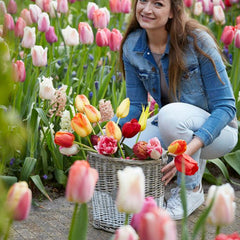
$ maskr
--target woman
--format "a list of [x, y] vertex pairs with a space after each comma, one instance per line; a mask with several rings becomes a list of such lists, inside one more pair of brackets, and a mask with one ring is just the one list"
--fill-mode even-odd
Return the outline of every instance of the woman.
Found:
[[[194, 20], [189, 18], [185, 12], [182, 0], [136, 0], [133, 6], [133, 15], [122, 42], [120, 55], [126, 81], [127, 95], [130, 99], [130, 112], [128, 116], [120, 121], [120, 125], [134, 118], [139, 118], [142, 110], [142, 105], [147, 105], [148, 92], [158, 104], [160, 109], [157, 118], [149, 119], [147, 127], [141, 134], [141, 140], [147, 141], [151, 138], [157, 136], [165, 149], [173, 140], [183, 139], [188, 143], [186, 153], [200, 163], [200, 169], [194, 176], [186, 176], [188, 216], [204, 202], [204, 196], [201, 184], [202, 173], [205, 166], [205, 159], [217, 158], [231, 151], [237, 142], [237, 135], [238, 131], [235, 116], [236, 112], [235, 101], [222, 57], [216, 42], [209, 30]], [[180, 187], [171, 190], [172, 194], [167, 203], [167, 209], [173, 219], [183, 219], [183, 211], [179, 194]], [[162, 179], [167, 185], [177, 171], [172, 160], [162, 170], [164, 175]], [[126, 144], [133, 145], [134, 141], [130, 139]], [[178, 186], [180, 183], [180, 177], [178, 173]]]

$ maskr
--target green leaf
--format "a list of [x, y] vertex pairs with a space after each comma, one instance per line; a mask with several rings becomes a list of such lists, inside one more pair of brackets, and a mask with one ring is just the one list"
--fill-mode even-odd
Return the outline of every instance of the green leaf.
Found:
[[26, 157], [22, 168], [20, 176], [20, 180], [24, 181], [28, 181], [29, 177], [33, 170], [37, 161], [35, 158], [30, 157]]
[[36, 186], [46, 198], [48, 198], [51, 202], [52, 200], [49, 196], [45, 189], [45, 187], [44, 187], [42, 182], [39, 176], [40, 175], [33, 175], [35, 176], [30, 176], [30, 177]]
[[203, 178], [208, 182], [215, 185], [220, 185], [219, 180], [220, 179], [218, 179], [214, 176], [212, 175], [210, 171], [209, 171], [206, 167], [203, 175]]
[[2, 181], [4, 185], [7, 189], [10, 188], [13, 184], [17, 182], [17, 177], [13, 176], [0, 176], [0, 181]]
[[240, 175], [240, 161], [239, 163], [240, 155], [240, 150], [238, 150], [238, 151], [230, 153], [225, 155], [224, 158], [229, 165]]
[[125, 155], [126, 157], [129, 156], [133, 155], [133, 151], [132, 148], [131, 148], [125, 144], [123, 142], [122, 144], [124, 152], [125, 150]]
[[56, 169], [55, 168], [54, 175], [55, 173], [55, 177], [57, 181], [57, 182], [65, 186], [67, 182], [67, 178], [63, 171], [64, 170]]
[[42, 110], [44, 109], [39, 108], [35, 108], [35, 109], [37, 112], [39, 116], [46, 126], [50, 125], [49, 124], [49, 121], [44, 111]]

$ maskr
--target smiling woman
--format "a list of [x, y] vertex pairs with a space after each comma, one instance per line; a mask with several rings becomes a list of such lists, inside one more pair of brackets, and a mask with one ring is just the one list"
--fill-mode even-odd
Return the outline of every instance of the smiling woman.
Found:
[[[154, 98], [160, 109], [158, 115], [149, 119], [146, 129], [142, 133], [139, 140], [147, 141], [154, 137], [158, 137], [164, 148], [177, 139], [184, 139], [187, 143], [186, 154], [190, 155], [200, 164], [199, 169], [193, 176], [186, 176], [186, 181], [188, 209], [188, 216], [204, 202], [204, 195], [201, 185], [202, 174], [206, 163], [205, 159], [216, 158], [222, 156], [233, 149], [237, 141], [237, 126], [235, 118], [236, 112], [235, 101], [220, 50], [213, 35], [209, 29], [192, 19], [185, 13], [183, 0], [135, 0], [133, 6], [132, 17], [123, 39], [120, 51], [120, 59], [124, 75], [126, 80], [127, 96], [130, 100], [130, 111], [127, 117], [120, 120], [119, 124], [122, 125], [134, 118], [138, 119], [141, 113], [142, 105], [147, 106], [148, 92]], [[180, 219], [184, 216], [179, 194], [179, 187], [177, 187], [168, 201], [167, 208], [173, 219]], [[162, 179], [167, 185], [177, 172], [172, 160], [162, 170], [164, 174]], [[132, 147], [136, 138], [126, 139], [125, 143]], [[180, 185], [181, 176], [178, 171], [178, 184]]]

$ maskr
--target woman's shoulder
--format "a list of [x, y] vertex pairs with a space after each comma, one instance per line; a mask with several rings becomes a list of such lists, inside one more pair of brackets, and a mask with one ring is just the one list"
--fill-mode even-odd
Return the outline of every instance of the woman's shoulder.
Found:
[[[200, 48], [203, 47], [216, 47], [216, 43], [211, 35], [206, 31], [202, 29], [195, 29], [193, 32], [193, 33], [196, 37], [197, 43]], [[192, 39], [192, 37], [188, 37], [191, 39]]]
[[131, 50], [135, 45], [137, 41], [142, 34], [144, 30], [140, 28], [138, 29], [137, 29], [129, 34], [126, 39], [123, 45], [123, 49], [126, 50]]

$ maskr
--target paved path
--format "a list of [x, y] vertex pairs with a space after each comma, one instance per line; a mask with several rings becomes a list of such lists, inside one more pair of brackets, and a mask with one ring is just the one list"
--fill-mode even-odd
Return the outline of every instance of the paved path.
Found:
[[[68, 236], [68, 232], [72, 215], [74, 205], [66, 201], [66, 200], [63, 196], [51, 201], [45, 200], [38, 203], [43, 207], [32, 207], [31, 212], [29, 218], [25, 221], [19, 222], [15, 222], [12, 228], [10, 240], [28, 240], [32, 239], [39, 240], [54, 240], [52, 239], [61, 240], [67, 240]], [[228, 234], [237, 231], [240, 233], [240, 188], [235, 188], [237, 208], [236, 213], [236, 218], [235, 223], [227, 227], [222, 228], [221, 232]], [[100, 230], [98, 230], [92, 227], [91, 223], [89, 225], [88, 240], [109, 240], [113, 234]], [[195, 223], [202, 212], [205, 206], [202, 206], [192, 214], [188, 219], [188, 226], [189, 232], [191, 232]], [[214, 240], [215, 232], [215, 228], [208, 225], [207, 229], [206, 240]], [[177, 221], [178, 235], [178, 239], [181, 239], [181, 221]], [[206, 193], [209, 185], [203, 185], [205, 191]], [[165, 191], [169, 194], [169, 188]], [[89, 220], [91, 221], [91, 215]]]

